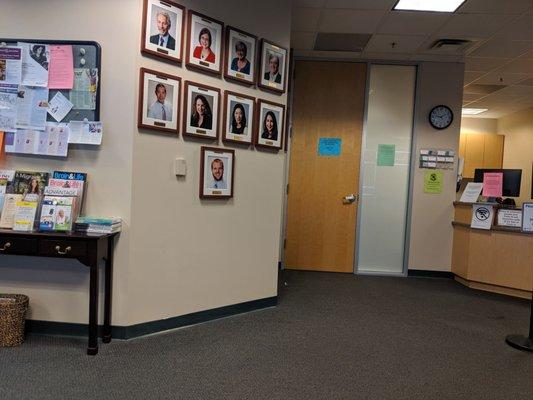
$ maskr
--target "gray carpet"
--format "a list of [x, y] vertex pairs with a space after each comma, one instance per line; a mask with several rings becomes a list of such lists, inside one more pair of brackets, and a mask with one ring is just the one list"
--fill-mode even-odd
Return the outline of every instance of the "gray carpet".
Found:
[[496, 399], [531, 400], [533, 396], [533, 355], [510, 348], [503, 342], [507, 333], [527, 333], [530, 309], [527, 302], [471, 290], [445, 279], [359, 277], [346, 275], [286, 271], [280, 277], [279, 307], [220, 320], [154, 336], [100, 346], [100, 354], [94, 358], [84, 355], [85, 339], [31, 335], [21, 348], [0, 349], [0, 399], [354, 399]]

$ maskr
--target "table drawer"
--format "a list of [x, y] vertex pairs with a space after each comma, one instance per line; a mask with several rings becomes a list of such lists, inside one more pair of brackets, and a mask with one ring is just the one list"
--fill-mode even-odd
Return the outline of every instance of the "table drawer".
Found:
[[60, 240], [41, 240], [39, 246], [39, 254], [46, 256], [53, 256], [71, 258], [79, 257], [87, 255], [87, 246], [85, 242], [76, 241]]
[[38, 248], [36, 239], [30, 239], [15, 237], [0, 237], [0, 254], [24, 254], [29, 255], [36, 254]]

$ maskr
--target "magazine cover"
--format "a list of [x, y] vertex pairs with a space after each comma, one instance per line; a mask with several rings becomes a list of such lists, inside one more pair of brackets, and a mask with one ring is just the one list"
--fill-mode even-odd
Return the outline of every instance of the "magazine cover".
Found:
[[[78, 190], [78, 196], [77, 194], [78, 199], [77, 203], [76, 216], [77, 216], [83, 211], [83, 207], [87, 182], [82, 180], [72, 179], [65, 179], [51, 178], [48, 183], [48, 186], [52, 188], [74, 188]], [[55, 175], [58, 171], [54, 172]], [[72, 172], [67, 174], [73, 174]]]
[[76, 202], [76, 197], [66, 197], [44, 196], [42, 203], [39, 225], [39, 230], [44, 231], [70, 231], [72, 227], [72, 217]]
[[6, 180], [4, 193], [14, 193], [13, 183], [16, 170], [0, 170], [0, 180]]
[[14, 189], [14, 193], [23, 195], [32, 194], [42, 195], [44, 191], [45, 186], [47, 186], [49, 177], [49, 173], [45, 172], [21, 171], [16, 171], [15, 174], [13, 183]]
[[84, 182], [87, 180], [87, 175], [86, 173], [76, 172], [58, 171], [54, 171], [52, 175], [53, 180], [54, 179], [73, 180], [85, 181]]

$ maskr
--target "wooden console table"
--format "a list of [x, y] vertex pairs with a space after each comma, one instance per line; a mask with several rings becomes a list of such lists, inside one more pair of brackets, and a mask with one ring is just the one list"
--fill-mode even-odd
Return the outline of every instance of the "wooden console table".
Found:
[[89, 268], [90, 277], [89, 300], [89, 311], [88, 342], [87, 355], [94, 355], [98, 354], [98, 334], [99, 260], [105, 260], [104, 320], [103, 329], [103, 343], [111, 343], [111, 309], [114, 239], [117, 233], [109, 234], [90, 234], [47, 232], [19, 232], [10, 230], [0, 229], [0, 254], [19, 255], [76, 259]]

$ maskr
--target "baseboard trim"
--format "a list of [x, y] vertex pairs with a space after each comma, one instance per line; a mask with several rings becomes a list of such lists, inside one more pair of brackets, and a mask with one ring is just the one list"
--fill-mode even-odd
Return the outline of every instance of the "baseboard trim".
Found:
[[[183, 327], [253, 311], [276, 306], [277, 304], [277, 296], [265, 298], [241, 303], [198, 312], [175, 317], [147, 322], [129, 326], [112, 326], [112, 335], [113, 339], [121, 339], [126, 340], [146, 335]], [[65, 336], [76, 336], [87, 337], [88, 324], [69, 323], [49, 321], [26, 320], [26, 333]], [[102, 326], [99, 326], [99, 336], [102, 331]]]
[[454, 274], [450, 271], [437, 271], [427, 270], [411, 269], [409, 270], [408, 271], [408, 277], [418, 277], [433, 278], [437, 278], [454, 279]]

